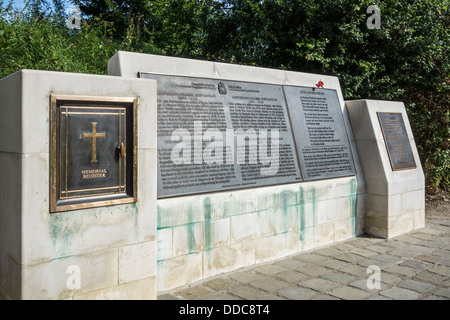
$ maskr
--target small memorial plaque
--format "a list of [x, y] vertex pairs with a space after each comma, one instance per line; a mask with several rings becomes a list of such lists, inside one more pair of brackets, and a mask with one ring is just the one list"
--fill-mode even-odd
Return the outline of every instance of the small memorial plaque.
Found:
[[135, 114], [136, 102], [134, 98], [87, 97], [51, 95], [51, 212], [63, 211], [84, 208], [132, 202], [136, 202], [136, 137]]
[[377, 114], [382, 131], [385, 143], [389, 157], [391, 166], [393, 171], [411, 169], [416, 169], [416, 164], [404, 122], [403, 118], [401, 113], [377, 112]]

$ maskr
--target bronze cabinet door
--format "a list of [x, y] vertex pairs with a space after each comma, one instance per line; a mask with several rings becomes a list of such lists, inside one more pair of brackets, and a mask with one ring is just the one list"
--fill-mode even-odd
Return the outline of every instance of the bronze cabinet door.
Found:
[[117, 98], [108, 100], [107, 98], [81, 98], [66, 96], [53, 96], [52, 101], [51, 150], [52, 192], [52, 212], [132, 202], [136, 201], [135, 187], [136, 153], [135, 99], [127, 98]]

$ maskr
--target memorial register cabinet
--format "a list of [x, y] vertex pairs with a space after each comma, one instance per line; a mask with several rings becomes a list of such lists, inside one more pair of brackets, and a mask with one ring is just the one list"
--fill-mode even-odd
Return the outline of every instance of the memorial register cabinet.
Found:
[[101, 97], [66, 95], [54, 95], [50, 96], [51, 102], [50, 152], [51, 174], [50, 180], [51, 192], [51, 211], [56, 212], [100, 206], [136, 202], [137, 198], [137, 143], [137, 126], [136, 117], [137, 99], [125, 97]]

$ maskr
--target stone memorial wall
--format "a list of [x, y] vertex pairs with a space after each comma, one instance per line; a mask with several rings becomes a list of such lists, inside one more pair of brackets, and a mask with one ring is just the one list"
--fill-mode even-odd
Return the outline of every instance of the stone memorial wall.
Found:
[[[158, 257], [158, 291], [182, 285], [217, 274], [350, 238], [363, 232], [363, 202], [364, 178], [360, 173], [338, 79], [334, 77], [151, 55], [119, 52], [109, 60], [108, 74], [128, 78], [151, 78], [158, 82], [158, 215], [157, 219]], [[322, 80], [326, 86], [318, 88], [316, 84]]]

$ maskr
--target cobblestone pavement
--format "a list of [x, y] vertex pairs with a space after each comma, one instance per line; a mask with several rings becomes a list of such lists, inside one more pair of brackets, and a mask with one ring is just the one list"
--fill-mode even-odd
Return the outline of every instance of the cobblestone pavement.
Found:
[[[427, 220], [425, 228], [387, 240], [367, 237], [360, 237], [266, 263], [240, 269], [233, 272], [223, 274], [165, 292], [158, 294], [158, 300], [169, 300], [173, 299], [190, 300], [320, 300], [330, 299], [361, 300], [385, 299], [392, 300], [450, 300], [450, 220]], [[376, 283], [378, 275], [381, 281], [378, 289]], [[373, 268], [368, 266], [375, 266], [379, 268], [379, 273]]]

